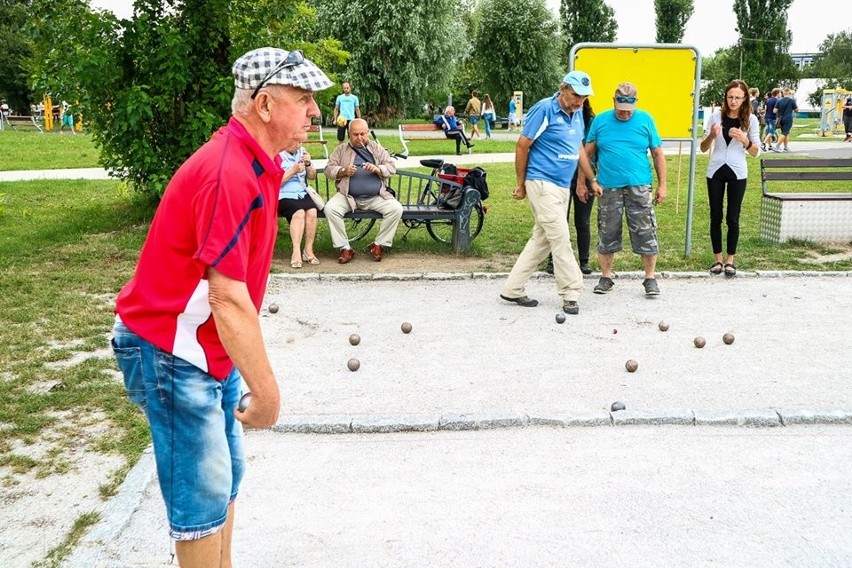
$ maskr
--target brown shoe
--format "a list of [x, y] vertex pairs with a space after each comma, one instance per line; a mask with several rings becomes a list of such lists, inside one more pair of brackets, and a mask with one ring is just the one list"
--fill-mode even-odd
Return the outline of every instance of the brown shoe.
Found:
[[341, 264], [345, 264], [350, 262], [355, 255], [354, 249], [349, 248], [345, 248], [341, 250], [337, 261]]
[[371, 243], [367, 248], [370, 253], [376, 262], [381, 262], [382, 258], [383, 249], [381, 245], [375, 243]]

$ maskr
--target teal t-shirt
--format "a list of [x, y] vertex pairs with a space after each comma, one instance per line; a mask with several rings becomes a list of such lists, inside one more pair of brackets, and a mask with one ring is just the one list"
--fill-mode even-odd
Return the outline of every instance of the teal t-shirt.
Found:
[[647, 112], [636, 108], [628, 121], [622, 121], [617, 118], [614, 110], [605, 111], [597, 115], [587, 135], [587, 142], [595, 142], [597, 147], [596, 151], [598, 172], [597, 179], [600, 185], [607, 190], [629, 186], [651, 185], [652, 179], [651, 165], [648, 159], [648, 150], [659, 147], [662, 143], [653, 119]]
[[356, 114], [355, 109], [359, 107], [359, 100], [357, 96], [352, 94], [347, 95], [342, 94], [336, 98], [336, 103], [339, 107], [339, 116], [342, 116], [348, 120], [352, 120], [356, 118]]

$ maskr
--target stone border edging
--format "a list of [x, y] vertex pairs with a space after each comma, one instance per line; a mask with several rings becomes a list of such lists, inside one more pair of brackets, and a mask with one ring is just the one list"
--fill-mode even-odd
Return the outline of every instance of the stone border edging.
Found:
[[360, 434], [449, 431], [467, 431], [542, 426], [567, 428], [577, 427], [648, 425], [768, 427], [798, 425], [852, 425], [852, 408], [826, 409], [794, 408], [756, 408], [752, 409], [662, 409], [607, 411], [580, 411], [555, 414], [474, 413], [358, 415], [287, 415], [269, 430], [280, 433], [319, 434]]
[[[490, 280], [506, 278], [509, 273], [469, 272], [454, 273], [448, 272], [379, 273], [304, 273], [299, 274], [283, 273], [270, 274], [270, 280], [329, 281], [337, 282], [354, 281], [417, 281], [421, 280], [434, 281]], [[775, 278], [798, 277], [852, 277], [852, 271], [781, 271], [760, 270], [751, 272], [739, 271], [735, 278]], [[718, 279], [720, 275], [712, 275], [707, 272], [670, 272], [662, 271], [657, 273], [657, 277], [663, 279]], [[644, 273], [638, 272], [622, 272], [617, 274], [617, 278], [640, 280], [644, 278]], [[540, 271], [532, 274], [532, 279], [553, 279], [553, 275]], [[599, 273], [583, 276], [589, 280], [596, 280], [600, 277]]]

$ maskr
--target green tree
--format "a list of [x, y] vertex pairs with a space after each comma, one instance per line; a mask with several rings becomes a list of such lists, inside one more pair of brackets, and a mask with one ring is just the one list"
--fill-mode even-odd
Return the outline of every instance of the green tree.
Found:
[[686, 26], [694, 10], [694, 0], [655, 0], [656, 24], [656, 41], [659, 43], [680, 43], [683, 38]]
[[574, 45], [584, 42], [615, 42], [617, 35], [618, 25], [614, 15], [614, 10], [603, 0], [561, 0], [559, 11], [559, 16], [562, 29], [568, 49], [562, 58], [563, 63], [567, 63], [568, 53]]
[[737, 44], [717, 51], [709, 61], [705, 58], [701, 76], [706, 82], [702, 89], [701, 102], [707, 106], [711, 100], [720, 101], [725, 86], [733, 79], [741, 78], [751, 87], [758, 87], [763, 94], [776, 87], [789, 87], [795, 89], [798, 83], [799, 73], [788, 53], [792, 35], [787, 26], [787, 13], [793, 0], [733, 0], [740, 38]]
[[5, 99], [12, 109], [28, 115], [31, 101], [31, 93], [28, 85], [29, 79], [26, 63], [32, 55], [32, 41], [25, 31], [25, 26], [30, 11], [29, 0], [0, 0], [0, 99]]
[[483, 91], [491, 94], [499, 114], [505, 114], [509, 98], [514, 90], [524, 90], [526, 106], [555, 92], [565, 69], [558, 60], [564, 44], [558, 32], [558, 22], [543, 0], [483, 0], [480, 6], [481, 22], [475, 41], [475, 58], [482, 81]]
[[140, 190], [154, 196], [160, 195], [174, 171], [228, 117], [232, 90], [228, 2], [224, 0], [187, 0], [176, 6], [155, 0], [136, 0], [134, 19], [118, 21], [112, 14], [91, 12], [85, 0], [35, 0], [33, 14], [40, 15], [34, 21], [39, 47], [36, 84], [45, 90], [60, 94], [68, 101], [79, 101], [79, 106], [100, 148], [102, 165], [130, 181]]
[[810, 75], [814, 77], [824, 79], [824, 82], [817, 91], [809, 95], [809, 102], [816, 108], [820, 108], [822, 104], [822, 91], [827, 88], [852, 90], [852, 29], [833, 34], [829, 34], [819, 47], [819, 52], [816, 56], [810, 69]]
[[457, 15], [460, 11], [460, 0], [391, 0], [384, 2], [369, 0], [317, 0], [317, 16], [322, 32], [341, 41], [352, 54], [343, 79], [351, 81], [366, 111], [372, 115], [378, 123], [386, 123], [403, 115], [406, 108], [422, 104], [426, 93], [431, 90], [448, 88], [459, 64], [466, 57], [468, 48], [464, 28]]
[[787, 86], [794, 88], [798, 82], [798, 70], [789, 55], [789, 49], [792, 39], [787, 23], [787, 14], [793, 0], [735, 0], [734, 5], [740, 39], [737, 46], [739, 58], [738, 67], [731, 70], [729, 79], [741, 78], [750, 86], [759, 87], [762, 93], [777, 86]]
[[294, 46], [296, 33], [308, 35], [315, 21], [312, 8], [300, 0], [263, 0], [255, 6], [246, 0], [231, 2], [224, 0], [135, 0], [133, 19], [119, 20], [109, 12], [91, 11], [86, 0], [33, 0], [30, 22], [36, 47], [32, 64], [37, 92], [49, 92], [74, 104], [76, 112], [81, 112], [100, 150], [100, 163], [115, 175], [132, 183], [136, 189], [152, 197], [159, 197], [174, 172], [188, 156], [208, 139], [213, 131], [228, 121], [233, 90], [232, 63], [245, 51], [271, 43], [289, 48], [299, 47], [342, 68], [346, 55], [333, 40], [311, 43], [302, 35]]

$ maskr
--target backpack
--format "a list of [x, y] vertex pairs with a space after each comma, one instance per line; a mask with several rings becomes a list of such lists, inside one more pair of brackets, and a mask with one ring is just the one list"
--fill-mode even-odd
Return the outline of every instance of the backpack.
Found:
[[483, 201], [487, 199], [490, 194], [486, 178], [487, 172], [480, 167], [475, 167], [466, 174], [464, 178], [463, 187], [472, 187], [479, 191], [481, 200]]

